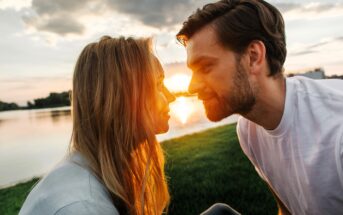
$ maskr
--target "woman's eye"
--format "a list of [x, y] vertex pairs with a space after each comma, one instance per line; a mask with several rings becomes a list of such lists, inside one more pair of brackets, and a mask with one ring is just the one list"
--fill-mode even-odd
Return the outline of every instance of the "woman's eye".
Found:
[[158, 90], [162, 91], [164, 87], [163, 82], [159, 82], [157, 86]]

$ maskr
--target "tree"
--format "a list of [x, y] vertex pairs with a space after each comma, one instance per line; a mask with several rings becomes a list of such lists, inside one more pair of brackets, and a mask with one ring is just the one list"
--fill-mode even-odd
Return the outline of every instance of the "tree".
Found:
[[16, 103], [8, 103], [0, 101], [0, 111], [12, 110], [16, 110], [20, 108]]

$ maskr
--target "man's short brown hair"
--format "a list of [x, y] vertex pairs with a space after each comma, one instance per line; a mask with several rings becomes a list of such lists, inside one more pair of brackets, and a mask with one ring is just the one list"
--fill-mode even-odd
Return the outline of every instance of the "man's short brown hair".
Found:
[[219, 42], [225, 47], [239, 54], [243, 53], [251, 42], [255, 40], [258, 40], [263, 42], [266, 48], [266, 55], [270, 71], [270, 76], [274, 76], [283, 72], [283, 66], [287, 52], [286, 47], [284, 21], [280, 12], [272, 5], [262, 0], [223, 0], [205, 5], [202, 9], [199, 9], [184, 22], [182, 28], [177, 35], [177, 39], [184, 45], [186, 46], [187, 41], [197, 32], [204, 27], [210, 24], [214, 29], [217, 35]]

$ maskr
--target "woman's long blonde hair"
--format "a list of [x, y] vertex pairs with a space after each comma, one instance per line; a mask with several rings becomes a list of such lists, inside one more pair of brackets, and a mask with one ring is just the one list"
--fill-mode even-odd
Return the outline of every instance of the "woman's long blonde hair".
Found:
[[164, 156], [160, 144], [156, 141], [153, 114], [156, 110], [156, 61], [152, 52], [150, 39], [116, 38], [105, 36], [97, 43], [92, 43], [86, 46], [79, 57], [74, 72], [72, 98], [73, 133], [70, 150], [80, 152], [88, 161], [92, 170], [103, 183], [109, 191], [113, 201], [118, 198], [123, 201], [129, 214], [137, 215], [148, 214], [162, 214], [169, 202], [169, 195], [164, 172]]

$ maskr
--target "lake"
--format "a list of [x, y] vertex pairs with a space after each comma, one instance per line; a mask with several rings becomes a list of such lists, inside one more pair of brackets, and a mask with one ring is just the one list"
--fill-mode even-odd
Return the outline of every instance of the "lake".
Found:
[[[70, 141], [72, 128], [72, 120], [70, 112], [70, 107], [55, 108], [30, 110], [24, 110], [0, 112], [0, 187], [6, 187], [16, 183], [28, 180], [36, 176], [41, 176], [55, 166], [65, 155]], [[203, 130], [209, 128], [225, 124], [237, 122], [238, 116], [234, 115], [216, 123], [211, 122], [206, 118], [202, 103], [195, 97], [178, 97], [170, 106], [170, 115], [171, 117], [169, 122], [170, 128], [169, 132], [157, 136], [158, 140], [161, 141], [175, 137]]]

